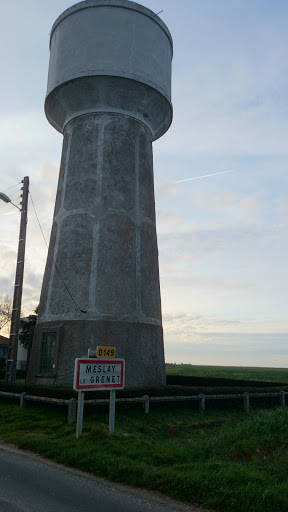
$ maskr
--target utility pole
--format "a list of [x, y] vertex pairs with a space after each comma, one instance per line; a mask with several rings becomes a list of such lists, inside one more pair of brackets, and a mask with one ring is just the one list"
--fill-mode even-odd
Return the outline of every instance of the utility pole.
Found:
[[16, 268], [14, 293], [11, 320], [10, 337], [8, 347], [8, 355], [5, 380], [8, 382], [15, 382], [16, 380], [17, 359], [20, 322], [21, 311], [22, 291], [24, 271], [24, 263], [26, 238], [27, 218], [29, 183], [29, 177], [24, 177], [22, 190], [21, 213], [19, 237], [17, 260]]

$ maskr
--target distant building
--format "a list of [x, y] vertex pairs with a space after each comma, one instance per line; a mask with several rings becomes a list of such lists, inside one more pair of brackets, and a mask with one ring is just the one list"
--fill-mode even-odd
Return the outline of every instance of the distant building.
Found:
[[[26, 370], [27, 362], [27, 357], [28, 353], [27, 349], [22, 346], [22, 345], [19, 340], [18, 343], [17, 365], [17, 370]], [[8, 356], [8, 350], [9, 338], [8, 338], [4, 336], [0, 335], [0, 359], [4, 359], [7, 360]], [[26, 318], [22, 318], [21, 321], [26, 320], [28, 319]], [[21, 331], [21, 327], [19, 331], [20, 333]]]
[[9, 338], [8, 338], [4, 336], [0, 335], [0, 359], [7, 359], [8, 355], [8, 348]]
[[26, 371], [27, 361], [27, 356], [28, 352], [26, 348], [24, 348], [22, 344], [18, 340], [18, 348], [17, 361], [17, 365], [16, 369], [18, 370], [22, 370]]

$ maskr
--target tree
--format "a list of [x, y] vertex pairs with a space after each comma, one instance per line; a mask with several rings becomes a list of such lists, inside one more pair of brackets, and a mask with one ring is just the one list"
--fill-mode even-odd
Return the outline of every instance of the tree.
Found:
[[28, 349], [29, 348], [29, 344], [31, 337], [31, 333], [33, 334], [35, 324], [36, 324], [38, 312], [38, 305], [34, 311], [34, 314], [32, 314], [28, 316], [28, 320], [24, 319], [21, 320], [21, 332], [19, 332], [19, 338], [20, 342], [24, 348]]
[[9, 298], [7, 294], [3, 294], [0, 298], [0, 331], [11, 321], [12, 307], [12, 302], [10, 298]]

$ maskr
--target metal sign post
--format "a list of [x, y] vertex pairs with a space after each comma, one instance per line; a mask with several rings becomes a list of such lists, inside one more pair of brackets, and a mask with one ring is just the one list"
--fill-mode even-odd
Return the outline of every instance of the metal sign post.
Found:
[[125, 376], [125, 360], [121, 359], [113, 359], [108, 357], [104, 359], [87, 357], [77, 358], [75, 361], [74, 382], [73, 389], [78, 392], [78, 403], [77, 416], [76, 439], [81, 438], [82, 432], [84, 405], [84, 391], [106, 390], [110, 390], [109, 417], [109, 433], [114, 433], [115, 425], [115, 411], [116, 389], [123, 389]]
[[115, 425], [115, 409], [116, 391], [114, 390], [110, 390], [110, 394], [109, 413], [109, 432], [110, 434], [114, 433]]
[[84, 398], [85, 394], [83, 391], [79, 391], [78, 396], [77, 418], [76, 433], [76, 439], [79, 439], [82, 435], [83, 418], [84, 408]]

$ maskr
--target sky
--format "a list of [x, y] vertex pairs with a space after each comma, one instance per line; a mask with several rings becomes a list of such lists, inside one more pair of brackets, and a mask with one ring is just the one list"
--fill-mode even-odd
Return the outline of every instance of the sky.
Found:
[[[174, 117], [171, 129], [153, 145], [154, 159], [155, 191], [165, 355], [167, 362], [215, 365], [288, 367], [288, 320], [287, 316], [288, 252], [288, 177], [287, 173], [288, 91], [287, 29], [288, 3], [284, 0], [142, 0], [142, 4], [159, 14], [170, 30], [174, 43], [172, 74], [172, 98]], [[49, 36], [52, 24], [63, 11], [75, 3], [70, 0], [1, 0], [0, 35], [1, 92], [0, 99], [0, 190], [17, 203], [23, 176], [30, 176], [30, 191], [45, 238], [49, 241], [57, 185], [63, 137], [51, 127], [45, 117], [44, 108], [49, 57]], [[32, 313], [39, 301], [47, 250], [30, 200], [29, 204], [26, 255], [22, 307], [24, 314]], [[0, 294], [13, 295], [20, 215], [15, 207], [0, 202], [1, 243], [0, 248]]]

